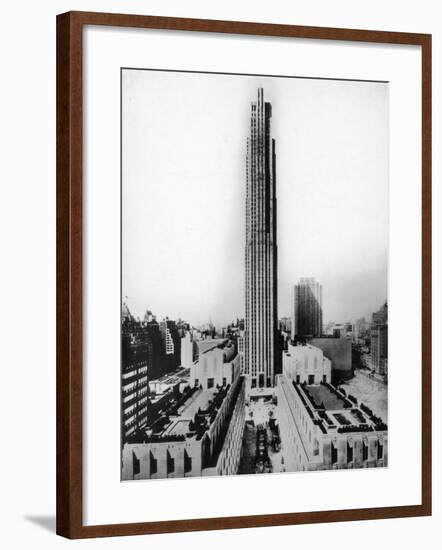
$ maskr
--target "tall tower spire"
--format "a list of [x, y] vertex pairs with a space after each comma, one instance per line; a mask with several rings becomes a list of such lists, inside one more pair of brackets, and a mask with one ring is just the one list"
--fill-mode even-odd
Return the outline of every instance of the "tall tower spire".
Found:
[[250, 135], [247, 140], [246, 173], [246, 238], [245, 261], [246, 266], [245, 297], [245, 372], [249, 377], [251, 387], [272, 387], [274, 382], [277, 327], [277, 254], [276, 221], [276, 167], [275, 140], [271, 138], [270, 121], [272, 114], [271, 104], [264, 101], [264, 90], [259, 87], [257, 100], [251, 103]]

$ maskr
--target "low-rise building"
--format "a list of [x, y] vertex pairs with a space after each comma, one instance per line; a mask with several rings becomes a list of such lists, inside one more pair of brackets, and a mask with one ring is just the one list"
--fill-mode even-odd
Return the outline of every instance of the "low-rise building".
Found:
[[304, 382], [311, 384], [317, 384], [321, 382], [331, 382], [331, 361], [326, 357], [321, 349], [309, 344], [303, 344], [299, 343], [295, 344], [289, 342], [286, 351], [283, 352], [283, 374], [290, 380], [295, 380], [297, 383]]
[[210, 338], [203, 335], [199, 337], [197, 335], [196, 339], [198, 350], [198, 356], [207, 351], [214, 348], [227, 342], [227, 338]]
[[149, 388], [151, 398], [154, 393], [158, 395], [172, 391], [178, 393], [182, 392], [185, 387], [189, 385], [189, 369], [183, 368], [178, 368], [173, 372], [154, 379], [149, 380]]
[[235, 378], [239, 375], [240, 369], [240, 358], [235, 345], [231, 340], [222, 340], [216, 342], [212, 347], [208, 348], [203, 352], [200, 352], [198, 360], [193, 363], [190, 369], [190, 386], [200, 386], [204, 389], [208, 389], [218, 386], [224, 386], [232, 383]]
[[245, 388], [244, 379], [239, 373], [239, 363], [233, 371], [233, 379], [221, 385], [209, 384], [205, 378], [196, 371], [196, 375], [203, 383], [190, 385], [180, 394], [171, 398], [171, 392], [167, 402], [164, 397], [155, 419], [144, 430], [139, 432], [124, 445], [122, 455], [122, 480], [154, 479], [212, 475], [228, 475], [237, 473], [240, 459], [245, 418]]
[[279, 423], [282, 445], [284, 449], [285, 467], [287, 471], [300, 471], [379, 467], [388, 466], [388, 434], [387, 425], [368, 408], [353, 397], [327, 383], [313, 384], [298, 383], [284, 375], [277, 377], [278, 403], [280, 408]]

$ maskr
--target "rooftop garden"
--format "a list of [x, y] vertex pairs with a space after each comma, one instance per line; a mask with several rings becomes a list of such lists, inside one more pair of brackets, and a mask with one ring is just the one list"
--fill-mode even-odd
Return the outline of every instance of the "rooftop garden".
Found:
[[[219, 410], [223, 402], [231, 387], [229, 383], [227, 386], [217, 386], [217, 392], [214, 394], [213, 399], [208, 400], [208, 406], [204, 409], [199, 408], [194, 417], [193, 421], [190, 422], [189, 427], [189, 431], [196, 432], [196, 436], [198, 440], [202, 438], [205, 432], [209, 429], [211, 424], [215, 421]], [[236, 400], [236, 397], [238, 390], [236, 387], [234, 396]]]
[[373, 427], [366, 424], [361, 424], [359, 425], [349, 425], [338, 427], [337, 432], [340, 433], [344, 433], [363, 432], [371, 432], [373, 431]]
[[333, 415], [342, 427], [343, 426], [348, 426], [352, 424], [348, 419], [348, 418], [341, 413], [334, 413]]
[[312, 405], [315, 409], [336, 410], [352, 407], [351, 402], [340, 394], [334, 387], [328, 384], [320, 384], [318, 385], [304, 385], [303, 388]]
[[[325, 435], [328, 429], [337, 427], [334, 418], [338, 424], [337, 433], [348, 433], [382, 431], [386, 431], [388, 428], [381, 418], [376, 416], [371, 409], [362, 403], [360, 403], [360, 411], [357, 407], [358, 401], [353, 395], [347, 394], [343, 388], [338, 389], [328, 383], [321, 383], [317, 385], [307, 385], [305, 382], [300, 384], [293, 381], [292, 384], [301, 400], [314, 424], [318, 426]], [[355, 418], [354, 424], [347, 413], [339, 412], [344, 409], [350, 409], [348, 412]], [[327, 413], [331, 411], [338, 411], [332, 414], [333, 419]], [[369, 416], [370, 422], [369, 424], [365, 415]], [[312, 406], [317, 416], [312, 413]]]
[[138, 431], [132, 436], [128, 439], [128, 443], [134, 444], [149, 443], [157, 443], [176, 442], [180, 442], [185, 441], [185, 435], [177, 434], [173, 434], [163, 435], [153, 434], [149, 435], [144, 432]]
[[170, 405], [166, 412], [169, 416], [177, 415], [178, 411], [195, 392], [198, 391], [197, 387], [190, 388], [190, 386], [186, 386], [183, 391], [182, 395], [178, 399], [173, 401]]
[[379, 417], [375, 415], [371, 409], [367, 406], [365, 404], [361, 403], [360, 407], [362, 411], [364, 411], [369, 417], [375, 426], [375, 430], [378, 431], [383, 431], [388, 429], [388, 427], [386, 423]]
[[358, 422], [363, 424], [367, 422], [365, 416], [363, 415], [359, 409], [356, 408], [351, 410], [351, 414], [355, 417]]
[[318, 410], [317, 412], [319, 417], [327, 423], [329, 427], [330, 427], [334, 426], [334, 422], [332, 420], [325, 411], [326, 410]]

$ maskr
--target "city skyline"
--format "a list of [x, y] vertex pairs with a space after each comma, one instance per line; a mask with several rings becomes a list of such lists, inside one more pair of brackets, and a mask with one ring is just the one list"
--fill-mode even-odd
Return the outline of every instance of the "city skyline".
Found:
[[[388, 94], [386, 85], [377, 83], [305, 80], [239, 76], [179, 74], [150, 71], [123, 71], [124, 100], [123, 139], [123, 293], [134, 315], [142, 317], [146, 309], [154, 310], [161, 317], [184, 318], [196, 326], [212, 321], [218, 327], [245, 316], [244, 299], [243, 250], [244, 161], [250, 99], [260, 85], [264, 85], [270, 102], [276, 103], [280, 116], [274, 119], [273, 133], [279, 144], [278, 151], [279, 316], [290, 316], [290, 296], [293, 285], [302, 277], [314, 277], [323, 284], [324, 323], [334, 320], [344, 321], [368, 315], [387, 299], [388, 163], [385, 144], [388, 138]], [[191, 142], [197, 156], [183, 154], [183, 140]], [[175, 110], [171, 120], [161, 120], [163, 109]], [[195, 188], [193, 197], [186, 190], [186, 181], [191, 181]], [[366, 155], [375, 161], [367, 166]], [[205, 101], [198, 100], [197, 87]], [[317, 163], [319, 152], [325, 162]], [[179, 87], [173, 85], [179, 77]]]
[[[373, 324], [336, 324], [325, 335], [323, 329], [323, 285], [313, 277], [302, 278], [293, 286], [292, 307], [291, 338], [278, 323], [279, 231], [288, 243], [305, 242], [311, 258], [327, 258], [329, 248], [342, 248], [337, 221], [330, 232], [315, 184], [302, 181], [296, 186], [315, 199], [303, 216], [297, 196], [284, 193], [281, 202], [279, 178], [279, 144], [285, 142], [288, 135], [275, 139], [272, 122], [285, 116], [278, 95], [278, 109], [260, 84], [249, 98], [243, 193], [239, 193], [234, 180], [231, 208], [222, 207], [229, 184], [219, 185], [212, 208], [192, 187], [192, 193], [170, 194], [175, 179], [170, 169], [189, 177], [183, 158], [177, 166], [170, 140], [162, 144], [164, 156], [158, 175], [165, 187], [156, 187], [164, 199], [158, 216], [138, 199], [129, 212], [125, 212], [127, 196], [123, 195], [123, 227], [129, 227], [129, 235], [138, 209], [152, 230], [145, 233], [140, 226], [132, 247], [135, 264], [146, 256], [151, 269], [169, 267], [171, 271], [163, 271], [161, 280], [167, 300], [181, 305], [188, 297], [214, 298], [224, 315], [229, 309], [229, 290], [241, 291], [244, 308], [244, 322], [224, 331], [208, 325], [207, 330], [192, 330], [187, 321], [168, 319], [153, 323], [151, 303], [142, 323], [134, 320], [125, 304], [121, 321], [121, 480], [155, 479], [384, 467], [388, 466], [388, 433], [386, 401], [388, 374], [388, 302], [372, 313]], [[186, 142], [176, 144], [185, 150], [190, 138], [192, 163], [204, 164], [205, 157], [188, 135], [194, 116], [179, 121], [177, 113], [187, 113], [180, 104], [165, 117], [186, 131]], [[296, 246], [283, 249], [283, 274], [287, 275], [310, 264]], [[345, 231], [350, 233], [349, 242], [361, 247], [366, 257], [368, 242], [361, 238], [360, 224], [353, 227], [346, 218]], [[333, 269], [342, 275], [356, 260], [345, 252]], [[352, 209], [347, 202], [337, 205], [326, 195], [336, 220]], [[315, 249], [315, 235], [327, 235], [327, 249]], [[292, 215], [279, 223], [280, 204], [288, 206]], [[236, 262], [240, 250], [244, 284], [239, 284]], [[204, 246], [204, 235], [215, 227], [217, 239]], [[224, 122], [230, 136], [235, 118], [231, 111]], [[371, 196], [371, 206], [379, 210], [383, 202], [379, 195]], [[234, 241], [219, 242], [236, 228]], [[186, 233], [186, 223], [195, 230], [193, 242]], [[355, 395], [342, 386], [355, 381]], [[290, 222], [303, 220], [298, 234]], [[209, 145], [217, 152], [222, 136]], [[369, 382], [376, 376], [378, 388], [374, 391]], [[238, 214], [240, 194], [244, 199], [242, 213]], [[123, 262], [123, 272], [131, 272]]]
[[[153, 311], [149, 306], [137, 308], [132, 308], [130, 300], [128, 296], [123, 296], [122, 305], [126, 304], [135, 319], [143, 320], [146, 311], [151, 311], [158, 322], [167, 318], [173, 320], [182, 320], [188, 323], [194, 328], [204, 327], [211, 324], [216, 328], [224, 328], [238, 320], [244, 320], [244, 313], [241, 315], [236, 315], [226, 316], [224, 321], [219, 323], [215, 323], [213, 318], [209, 316], [208, 318], [199, 322], [193, 322], [193, 320], [181, 312], [173, 313], [173, 311], [169, 312], [159, 311]], [[330, 318], [324, 315], [323, 326], [333, 323], [339, 323], [352, 322], [362, 318], [370, 319], [373, 311], [380, 308], [387, 300], [387, 297], [372, 305], [374, 307], [368, 306], [360, 313], [356, 313], [351, 316], [336, 317]], [[288, 307], [285, 315], [281, 312], [278, 316], [278, 320], [292, 318], [292, 314]], [[310, 278], [308, 277], [300, 277], [303, 278]]]

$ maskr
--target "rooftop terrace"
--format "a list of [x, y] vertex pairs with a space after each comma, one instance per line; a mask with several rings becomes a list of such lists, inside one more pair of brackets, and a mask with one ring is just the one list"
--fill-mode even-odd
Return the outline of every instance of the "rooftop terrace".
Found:
[[189, 369], [184, 368], [180, 367], [169, 373], [165, 374], [158, 378], [154, 378], [148, 381], [152, 384], [160, 383], [165, 384], [172, 384], [181, 381], [186, 378], [189, 374]]
[[199, 390], [194, 394], [193, 399], [189, 399], [183, 406], [179, 411], [180, 417], [185, 418], [193, 418], [199, 409], [206, 410], [209, 405], [209, 401], [213, 400], [214, 396], [217, 392], [216, 388], [205, 390]]
[[179, 418], [179, 419], [169, 425], [169, 427], [165, 430], [163, 435], [165, 436], [172, 435], [182, 435], [184, 436], [189, 432], [189, 428], [190, 420], [184, 419]]
[[[346, 393], [342, 388], [338, 389], [327, 383], [323, 383], [315, 385], [300, 384], [292, 381], [293, 387], [300, 399], [313, 422], [325, 433], [336, 429], [338, 433], [376, 431], [386, 431], [388, 428], [381, 418], [376, 416], [371, 409], [370, 409], [351, 395]], [[283, 376], [282, 383], [286, 380]]]
[[168, 398], [147, 427], [131, 436], [131, 442], [138, 443], [177, 441], [183, 441], [187, 438], [195, 437], [200, 440], [215, 419], [220, 408], [231, 386], [230, 385], [203, 390], [196, 387], [191, 388], [187, 386], [182, 393], [167, 392]]
[[316, 404], [315, 409], [322, 408], [321, 405], [323, 405], [326, 410], [332, 410], [332, 411], [344, 409], [344, 406], [346, 402], [345, 398], [340, 396], [337, 392], [332, 391], [328, 386], [324, 385], [306, 385], [303, 389], [311, 396], [313, 400]]
[[196, 342], [198, 346], [199, 352], [201, 354], [211, 350], [219, 347], [223, 347], [227, 342], [227, 339], [223, 338], [217, 338], [215, 339], [207, 339], [197, 340]]

